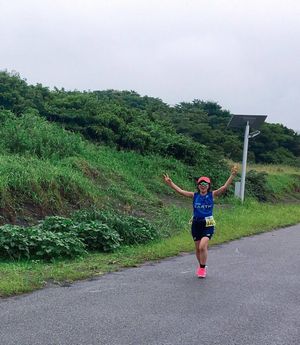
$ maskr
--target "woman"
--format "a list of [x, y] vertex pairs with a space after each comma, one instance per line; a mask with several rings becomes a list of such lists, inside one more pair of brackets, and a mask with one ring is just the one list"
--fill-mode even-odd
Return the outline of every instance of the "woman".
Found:
[[193, 218], [191, 231], [195, 245], [196, 256], [200, 266], [197, 268], [196, 275], [200, 278], [206, 278], [206, 265], [208, 254], [208, 244], [214, 233], [215, 222], [213, 216], [214, 198], [224, 193], [232, 182], [238, 171], [237, 166], [233, 166], [231, 170], [231, 175], [223, 186], [216, 190], [212, 191], [210, 190], [211, 186], [211, 182], [209, 177], [202, 176], [197, 181], [197, 192], [191, 192], [183, 190], [175, 184], [167, 174], [164, 175], [164, 182], [178, 193], [187, 197], [193, 198]]

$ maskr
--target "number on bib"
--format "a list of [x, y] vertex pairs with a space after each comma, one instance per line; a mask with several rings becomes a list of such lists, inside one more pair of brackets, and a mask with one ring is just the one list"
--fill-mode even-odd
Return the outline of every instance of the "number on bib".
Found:
[[216, 224], [214, 219], [213, 216], [208, 216], [210, 217], [205, 217], [206, 225], [204, 226], [208, 227], [215, 226], [215, 224]]

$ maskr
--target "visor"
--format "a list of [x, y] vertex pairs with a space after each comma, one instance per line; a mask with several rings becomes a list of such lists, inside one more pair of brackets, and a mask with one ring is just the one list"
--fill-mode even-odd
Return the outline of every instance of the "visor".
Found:
[[209, 184], [211, 184], [211, 181], [209, 177], [201, 176], [203, 177], [201, 177], [198, 179], [197, 184], [198, 184], [203, 181]]

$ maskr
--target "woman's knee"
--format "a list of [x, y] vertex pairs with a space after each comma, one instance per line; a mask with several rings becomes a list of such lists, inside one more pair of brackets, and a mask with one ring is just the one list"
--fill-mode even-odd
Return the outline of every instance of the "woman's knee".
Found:
[[206, 241], [200, 242], [199, 249], [200, 252], [207, 251], [208, 247], [208, 241], [204, 240]]

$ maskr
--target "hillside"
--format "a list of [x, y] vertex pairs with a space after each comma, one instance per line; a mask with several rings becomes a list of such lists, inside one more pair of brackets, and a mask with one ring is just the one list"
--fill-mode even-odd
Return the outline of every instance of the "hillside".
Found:
[[[191, 190], [195, 188], [194, 179], [202, 174], [211, 176], [214, 188], [225, 182], [230, 170], [224, 158], [226, 147], [238, 148], [239, 144], [235, 145], [238, 135], [230, 134], [227, 138], [221, 129], [225, 126], [230, 115], [227, 111], [223, 111], [217, 104], [195, 101], [191, 104], [182, 104], [172, 108], [158, 99], [140, 96], [133, 92], [104, 91], [84, 92], [57, 90], [52, 91], [40, 85], [33, 86], [29, 85], [17, 75], [1, 72], [0, 95], [0, 147], [1, 151], [0, 178], [1, 206], [0, 212], [2, 224], [8, 223], [25, 225], [34, 223], [48, 215], [70, 215], [74, 210], [94, 207], [139, 216], [152, 220], [161, 212], [165, 213], [165, 207], [182, 199], [168, 198], [174, 194], [162, 183], [162, 175], [166, 172], [182, 187]], [[246, 192], [259, 200], [264, 201], [276, 199], [276, 189], [285, 190], [285, 186], [280, 184], [275, 189], [267, 175], [260, 172], [250, 172], [248, 176]], [[270, 129], [283, 128], [287, 145], [299, 139], [289, 130], [275, 125], [266, 124], [267, 132], [271, 136]], [[286, 188], [290, 191], [298, 189], [298, 175], [290, 174]], [[208, 145], [201, 144], [203, 128], [209, 133], [218, 133], [215, 139], [211, 134], [204, 140]], [[294, 162], [299, 158], [297, 148], [293, 147], [294, 153], [288, 151]], [[194, 132], [183, 128], [184, 123], [193, 128]], [[232, 187], [227, 196], [234, 194]], [[260, 135], [265, 140], [268, 134]], [[168, 221], [172, 222], [172, 215]]]
[[[196, 100], [190, 103], [183, 102], [173, 107], [166, 104], [159, 99], [146, 96], [142, 97], [133, 91], [118, 91], [114, 90], [98, 91], [69, 91], [56, 89], [52, 90], [39, 84], [35, 86], [27, 84], [19, 75], [6, 72], [0, 72], [0, 107], [18, 116], [31, 109], [35, 110], [37, 114], [53, 122], [57, 122], [65, 128], [81, 134], [89, 140], [120, 149], [133, 150], [143, 154], [157, 154], [167, 157], [171, 156], [188, 164], [194, 164], [198, 161], [225, 157], [238, 162], [242, 157], [243, 137], [242, 131], [232, 130], [226, 128], [231, 113], [216, 103]], [[253, 163], [284, 164], [300, 166], [300, 134], [279, 124], [265, 123], [261, 129], [261, 134], [249, 142], [249, 149], [248, 160]]]
[[161, 208], [161, 202], [158, 196], [162, 192], [166, 194], [171, 193], [162, 182], [162, 173], [167, 172], [187, 188], [194, 188], [193, 181], [193, 176], [199, 176], [200, 172], [224, 179], [227, 173], [220, 173], [224, 168], [224, 162], [215, 162], [210, 166], [202, 166], [200, 171], [200, 165], [189, 166], [173, 158], [167, 158], [156, 155], [141, 155], [132, 151], [122, 151], [102, 145], [96, 145], [89, 142], [78, 134], [69, 132], [56, 125], [48, 122], [35, 114], [27, 113], [17, 118], [11, 113], [7, 111], [0, 111], [0, 138], [1, 156], [0, 172], [1, 210], [2, 222], [20, 223], [29, 222], [31, 217], [38, 219], [50, 214], [66, 214], [75, 209], [95, 205], [101, 208], [116, 208], [119, 212], [123, 211], [150, 216], [153, 210]]

